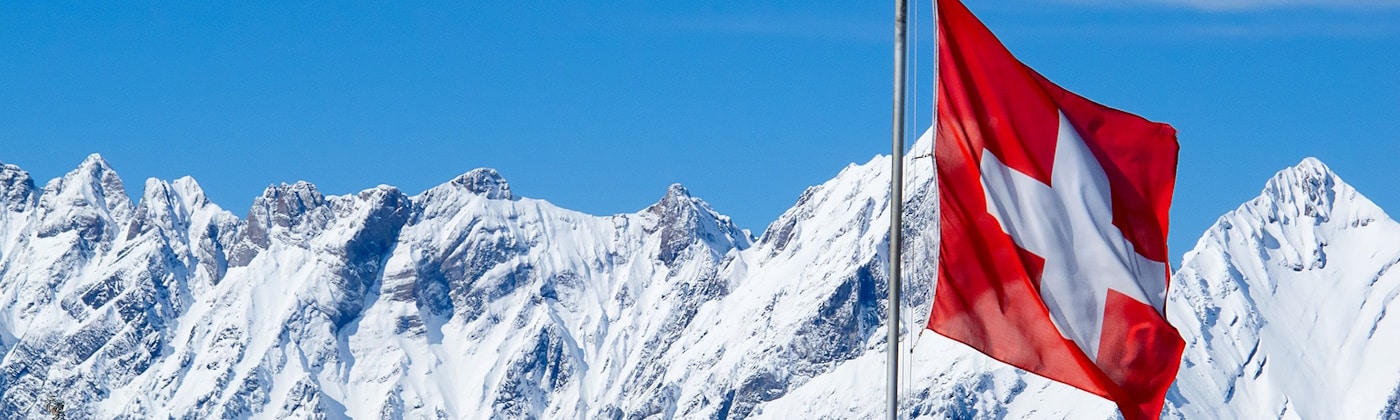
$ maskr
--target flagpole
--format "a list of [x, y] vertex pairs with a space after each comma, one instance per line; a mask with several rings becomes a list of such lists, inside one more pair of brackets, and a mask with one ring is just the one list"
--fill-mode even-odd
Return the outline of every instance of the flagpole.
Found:
[[889, 262], [887, 339], [888, 359], [887, 385], [888, 389], [888, 418], [894, 420], [898, 419], [898, 363], [901, 290], [902, 286], [901, 270], [902, 266], [902, 216], [905, 121], [907, 20], [908, 0], [895, 0], [895, 38], [893, 114], [891, 191], [889, 208], [891, 216], [889, 243]]

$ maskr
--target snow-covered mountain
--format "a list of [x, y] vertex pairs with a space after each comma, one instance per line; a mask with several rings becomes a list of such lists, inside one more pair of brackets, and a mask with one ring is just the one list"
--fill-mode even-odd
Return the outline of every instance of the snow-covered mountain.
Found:
[[[654, 205], [635, 213], [595, 217], [516, 195], [497, 171], [480, 168], [414, 196], [385, 185], [346, 196], [325, 196], [309, 183], [268, 187], [242, 219], [210, 202], [193, 179], [147, 180], [140, 201], [132, 204], [116, 171], [94, 154], [76, 170], [39, 188], [20, 167], [0, 166], [0, 417], [37, 417], [60, 405], [68, 418], [872, 418], [883, 413], [889, 157], [847, 167], [831, 180], [809, 189], [757, 239], [677, 184]], [[1319, 163], [1309, 160], [1274, 177], [1262, 196], [1223, 218], [1188, 256], [1174, 281], [1169, 314], [1189, 341], [1186, 360], [1168, 406], [1169, 417], [1374, 416], [1397, 405], [1400, 363], [1385, 353], [1400, 329], [1384, 322], [1385, 308], [1400, 290], [1400, 227]], [[922, 334], [910, 355], [905, 407], [909, 415], [958, 418], [1112, 418], [1113, 404], [996, 362], [934, 334]], [[907, 313], [926, 316], [937, 237], [931, 161], [910, 158], [906, 214]], [[910, 156], [928, 152], [927, 136]]]
[[1188, 344], [1172, 400], [1186, 418], [1224, 417], [1241, 418], [1400, 418], [1400, 320], [1385, 315], [1400, 303], [1400, 225], [1316, 159], [1309, 159], [1269, 180], [1261, 196], [1220, 218], [1185, 257], [1183, 266], [1175, 276], [1168, 307], [1169, 320], [1181, 330]]
[[851, 201], [858, 179], [847, 179], [843, 190], [813, 189], [782, 221], [783, 238], [759, 242], [677, 184], [654, 205], [636, 213], [601, 217], [560, 209], [545, 201], [514, 197], [503, 177], [491, 170], [476, 170], [413, 197], [385, 185], [348, 196], [326, 197], [308, 183], [268, 187], [242, 221], [207, 201], [193, 180], [148, 181], [139, 205], [132, 205], [116, 172], [94, 155], [73, 172], [38, 189], [21, 169], [5, 166], [4, 248], [0, 258], [0, 339], [6, 355], [0, 365], [0, 415], [37, 415], [58, 400], [70, 417], [405, 417], [409, 418], [743, 416], [783, 394], [797, 382], [865, 351], [876, 336], [882, 267], [876, 247], [884, 232], [869, 225], [883, 205], [883, 190], [864, 200]]

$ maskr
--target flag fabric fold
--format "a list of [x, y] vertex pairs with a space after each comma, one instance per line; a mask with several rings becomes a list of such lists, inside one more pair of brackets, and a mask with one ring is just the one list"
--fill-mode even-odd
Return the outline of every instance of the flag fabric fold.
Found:
[[1019, 61], [959, 1], [937, 1], [939, 63], [935, 157], [939, 187], [941, 239], [940, 270], [928, 328], [1014, 366], [1113, 400], [1127, 419], [1157, 418], [1180, 363], [1183, 341], [1164, 316], [1169, 273], [1166, 244], [1168, 213], [1175, 176], [1178, 147], [1172, 127], [1100, 105], [1055, 85]]

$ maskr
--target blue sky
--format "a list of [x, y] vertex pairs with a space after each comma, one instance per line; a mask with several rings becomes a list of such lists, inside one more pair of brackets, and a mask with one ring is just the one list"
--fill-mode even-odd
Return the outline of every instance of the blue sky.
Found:
[[[146, 177], [195, 176], [214, 200], [240, 216], [267, 184], [308, 179], [329, 194], [347, 194], [383, 183], [416, 193], [475, 167], [498, 167], [518, 193], [597, 215], [636, 211], [657, 200], [671, 182], [679, 182], [745, 227], [761, 231], [808, 186], [828, 180], [846, 164], [888, 152], [892, 7], [887, 1], [678, 1], [540, 2], [131, 2], [124, 4], [20, 1], [0, 3], [0, 161], [22, 165], [42, 181], [63, 174], [92, 152], [103, 153], [137, 194]], [[1384, 208], [1400, 213], [1400, 16], [1400, 2], [1291, 0], [1013, 1], [968, 0], [968, 4], [1020, 58], [1062, 85], [1103, 103], [1173, 124], [1180, 131], [1182, 150], [1171, 242], [1173, 255], [1184, 252], [1217, 217], [1257, 194], [1269, 175], [1308, 156], [1317, 156]], [[922, 3], [919, 124], [928, 125], [931, 21]]]

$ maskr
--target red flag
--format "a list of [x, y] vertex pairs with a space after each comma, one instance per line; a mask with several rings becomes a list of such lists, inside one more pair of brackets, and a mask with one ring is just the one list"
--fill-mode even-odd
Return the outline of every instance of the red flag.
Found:
[[1166, 238], [1178, 149], [1173, 128], [1091, 102], [1052, 83], [1016, 59], [959, 1], [938, 1], [939, 81], [935, 152], [941, 204], [940, 272], [928, 328], [1011, 365], [1113, 400], [1127, 419], [1157, 418], [1180, 363], [1183, 343], [1178, 333], [1163, 317], [1168, 277]]

